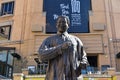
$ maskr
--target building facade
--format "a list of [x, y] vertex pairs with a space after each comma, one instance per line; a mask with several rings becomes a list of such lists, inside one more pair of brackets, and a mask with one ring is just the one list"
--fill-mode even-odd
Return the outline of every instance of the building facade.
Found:
[[[93, 68], [101, 71], [107, 68], [108, 67], [113, 67], [117, 70], [115, 71], [120, 71], [120, 58], [119, 60], [120, 54], [120, 33], [119, 28], [120, 22], [119, 24], [120, 18], [120, 7], [118, 7], [120, 3], [120, 1], [118, 0], [86, 0], [90, 2], [82, 2], [82, 0], [68, 0], [71, 1], [71, 4], [67, 4], [67, 2], [60, 2], [60, 10], [65, 12], [60, 13], [62, 14], [60, 15], [66, 15], [70, 16], [70, 20], [73, 19], [72, 21], [71, 27], [73, 24], [73, 27], [69, 30], [70, 34], [78, 36], [83, 42], [85, 47], [90, 65]], [[14, 72], [21, 72], [23, 68], [27, 68], [31, 70], [31, 74], [37, 71], [37, 73], [45, 73], [44, 71], [45, 67], [46, 69], [47, 63], [42, 64], [38, 59], [37, 54], [38, 56], [38, 49], [44, 39], [49, 36], [54, 35], [55, 31], [55, 23], [51, 21], [51, 12], [54, 12], [55, 8], [51, 9], [52, 8], [52, 4], [55, 0], [48, 5], [46, 4], [50, 1], [48, 0], [0, 0], [0, 47], [15, 47], [15, 53], [19, 54], [22, 58], [19, 60], [15, 58], [14, 65]], [[77, 10], [75, 6], [76, 11], [70, 7], [73, 6], [72, 2], [77, 5]], [[83, 5], [89, 5], [85, 10], [87, 9], [87, 12], [83, 10], [83, 13], [82, 10], [85, 6]], [[53, 15], [53, 19], [57, 17], [59, 12], [55, 12], [57, 13]], [[74, 20], [78, 21], [78, 23], [75, 23]], [[80, 12], [78, 6], [81, 10], [81, 14]], [[81, 23], [79, 23], [79, 20], [81, 20]], [[78, 25], [75, 28], [74, 25]], [[72, 11], [69, 12], [70, 8]], [[83, 22], [84, 20], [83, 25], [82, 24], [82, 20]], [[52, 23], [54, 27], [51, 26]], [[79, 28], [79, 24], [80, 26], [82, 28]], [[83, 15], [86, 14], [87, 16]], [[80, 18], [78, 17], [81, 16]]]

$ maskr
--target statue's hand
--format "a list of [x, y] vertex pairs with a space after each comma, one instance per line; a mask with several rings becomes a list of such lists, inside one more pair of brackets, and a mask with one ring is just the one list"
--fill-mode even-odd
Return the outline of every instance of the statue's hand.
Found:
[[66, 49], [73, 44], [69, 41], [66, 42], [65, 41], [62, 45], [62, 49]]
[[87, 65], [87, 63], [83, 62], [82, 61], [80, 65], [82, 69], [86, 69]]

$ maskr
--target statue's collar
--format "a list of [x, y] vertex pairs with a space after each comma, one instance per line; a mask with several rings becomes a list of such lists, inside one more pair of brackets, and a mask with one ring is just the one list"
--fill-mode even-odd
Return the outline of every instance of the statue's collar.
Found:
[[63, 35], [68, 36], [69, 35], [68, 32], [64, 32], [64, 33], [57, 32], [58, 35]]

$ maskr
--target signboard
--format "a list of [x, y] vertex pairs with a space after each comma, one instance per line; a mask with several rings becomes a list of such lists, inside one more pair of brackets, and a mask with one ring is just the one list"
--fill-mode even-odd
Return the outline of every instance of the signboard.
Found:
[[74, 32], [77, 33], [75, 32], [82, 33], [88, 33], [89, 31], [89, 26], [88, 28], [89, 22], [89, 16], [88, 12], [90, 8], [90, 0], [44, 0], [43, 9], [44, 12], [45, 10], [46, 14], [46, 32], [48, 33], [52, 33], [56, 32], [56, 20], [58, 16], [63, 15], [68, 17], [70, 21], [70, 27], [68, 31], [74, 33]]

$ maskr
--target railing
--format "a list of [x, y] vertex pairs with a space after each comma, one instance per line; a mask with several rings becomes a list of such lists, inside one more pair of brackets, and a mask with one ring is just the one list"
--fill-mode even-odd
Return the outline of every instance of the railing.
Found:
[[[101, 68], [89, 66], [85, 69], [82, 69], [81, 72], [81, 74], [86, 75], [96, 74], [95, 75], [107, 74], [107, 68], [109, 67], [107, 67], [102, 70]], [[28, 71], [29, 75], [34, 75], [39, 74], [43, 75], [46, 74], [46, 70], [47, 64], [40, 64], [40, 67], [34, 70], [34, 71], [30, 69]]]
[[104, 67], [104, 69], [96, 67], [89, 66], [85, 69], [82, 69], [81, 72], [83, 74], [106, 74], [108, 72], [106, 72], [108, 67]]

